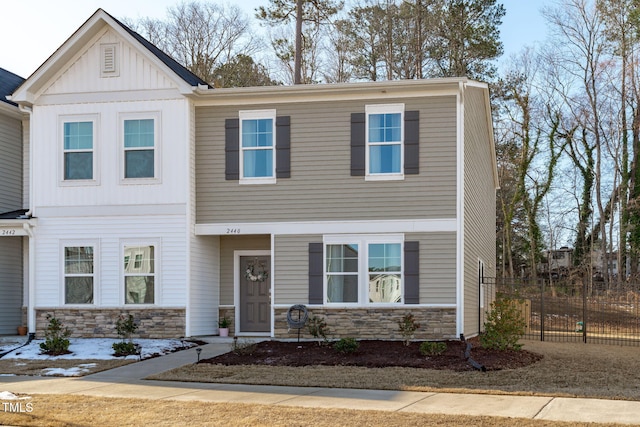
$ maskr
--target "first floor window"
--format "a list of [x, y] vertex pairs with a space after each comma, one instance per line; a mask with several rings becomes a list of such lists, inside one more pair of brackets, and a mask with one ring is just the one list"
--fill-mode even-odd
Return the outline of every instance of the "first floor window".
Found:
[[155, 246], [151, 245], [141, 245], [139, 246], [124, 246], [124, 270], [125, 304], [154, 304], [155, 280]]
[[64, 248], [64, 267], [65, 301], [66, 304], [92, 304], [94, 296], [94, 250], [93, 246], [73, 246]]
[[346, 241], [325, 242], [325, 269], [326, 299], [327, 303], [374, 304], [401, 303], [403, 297], [402, 242], [394, 238], [389, 241], [380, 241], [379, 237], [372, 238], [364, 236]]

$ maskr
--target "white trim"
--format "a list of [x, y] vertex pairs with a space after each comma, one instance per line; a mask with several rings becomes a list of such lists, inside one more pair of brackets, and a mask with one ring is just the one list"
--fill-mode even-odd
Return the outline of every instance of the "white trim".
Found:
[[[239, 138], [238, 142], [239, 154], [239, 183], [244, 185], [263, 184], [276, 184], [276, 109], [268, 109], [266, 110], [241, 110], [238, 115], [239, 119]], [[263, 150], [267, 152], [268, 148], [259, 147], [243, 148], [242, 142], [243, 134], [243, 127], [242, 125], [244, 120], [261, 120], [269, 118], [272, 122], [272, 144], [271, 148], [272, 156], [272, 168], [270, 177], [244, 177], [244, 155], [245, 151]]]
[[[80, 239], [64, 240], [59, 240], [59, 272], [60, 294], [59, 296], [60, 306], [66, 308], [81, 308], [96, 307], [100, 305], [99, 281], [101, 276], [100, 273], [100, 239]], [[66, 303], [65, 293], [66, 289], [65, 250], [68, 247], [93, 247], [93, 302], [85, 304], [70, 303]]]
[[[457, 304], [412, 304], [394, 305], [384, 304], [361, 306], [355, 306], [352, 304], [339, 304], [306, 304], [307, 309], [325, 309], [329, 310], [334, 309], [367, 309], [372, 308], [395, 309], [431, 308], [457, 308]], [[283, 309], [291, 307], [291, 304], [274, 304], [274, 309]], [[232, 306], [227, 307], [232, 309]], [[220, 308], [224, 308], [222, 305]]]
[[311, 221], [289, 222], [244, 223], [208, 224], [195, 224], [195, 235], [241, 235], [264, 234], [287, 235], [322, 234], [338, 234], [342, 233], [355, 234], [398, 233], [441, 232], [453, 232], [457, 230], [458, 222], [455, 218], [450, 219], [424, 219], [357, 221]]
[[[404, 180], [404, 154], [405, 148], [404, 139], [405, 127], [404, 122], [405, 106], [404, 102], [395, 104], [377, 104], [365, 105], [365, 181], [371, 181], [394, 180]], [[391, 143], [394, 145], [400, 145], [401, 150], [400, 155], [400, 172], [396, 173], [378, 173], [372, 174], [369, 169], [370, 165], [370, 154], [371, 144], [369, 140], [369, 116], [372, 114], [400, 114], [400, 141]], [[374, 146], [379, 145], [392, 145], [386, 144], [375, 143]]]
[[[119, 162], [119, 184], [126, 185], [160, 184], [162, 181], [162, 148], [162, 116], [161, 111], [150, 111], [148, 112], [122, 112], [118, 114]], [[125, 169], [126, 165], [125, 156], [126, 149], [125, 146], [124, 125], [125, 121], [134, 120], [153, 120], [154, 126], [154, 143], [153, 147], [154, 161], [154, 177], [125, 178]], [[148, 150], [150, 148], [144, 147]]]
[[163, 204], [153, 205], [149, 204], [139, 205], [108, 205], [86, 206], [47, 206], [38, 208], [38, 214], [43, 217], [72, 217], [76, 218], [81, 217], [132, 216], [186, 215], [186, 204]]
[[[233, 265], [234, 271], [233, 275], [234, 287], [234, 316], [234, 330], [236, 336], [273, 336], [274, 333], [273, 306], [274, 297], [272, 292], [270, 301], [272, 317], [271, 322], [270, 331], [262, 333], [258, 332], [244, 332], [240, 331], [240, 279], [239, 275], [240, 267], [240, 257], [249, 256], [271, 256], [271, 266], [273, 266], [273, 258], [271, 250], [234, 250], [233, 254], [234, 260]], [[274, 281], [272, 275], [269, 275], [270, 285], [270, 290], [273, 291]], [[273, 267], [271, 271], [273, 273]]]
[[[62, 187], [91, 186], [95, 186], [100, 185], [100, 166], [101, 162], [100, 131], [100, 122], [101, 118], [99, 113], [94, 113], [90, 114], [80, 114], [58, 115], [57, 119], [58, 125], [58, 140], [57, 144], [58, 162], [58, 170], [57, 174], [58, 178], [58, 185]], [[78, 123], [81, 122], [92, 122], [92, 178], [88, 179], [65, 179], [65, 170], [64, 125], [67, 123]], [[33, 137], [31, 137], [30, 145], [33, 145]], [[79, 150], [83, 152], [87, 152], [90, 150]]]

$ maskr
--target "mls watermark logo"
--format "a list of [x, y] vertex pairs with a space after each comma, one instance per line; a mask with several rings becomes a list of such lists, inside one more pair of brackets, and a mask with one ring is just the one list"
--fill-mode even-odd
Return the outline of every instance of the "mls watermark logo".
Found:
[[2, 402], [0, 407], [4, 412], [15, 413], [30, 413], [34, 410], [32, 402]]
[[32, 402], [24, 402], [32, 398], [28, 397], [20, 397], [10, 392], [4, 392], [0, 392], [0, 411], [10, 413], [31, 413], [34, 409]]

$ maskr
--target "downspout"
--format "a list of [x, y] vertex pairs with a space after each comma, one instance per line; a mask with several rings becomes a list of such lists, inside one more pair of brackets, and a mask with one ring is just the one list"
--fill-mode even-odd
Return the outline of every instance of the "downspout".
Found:
[[456, 186], [457, 196], [456, 218], [457, 222], [457, 231], [456, 242], [457, 246], [456, 279], [456, 298], [457, 314], [456, 318], [457, 328], [457, 336], [463, 336], [464, 332], [464, 310], [465, 308], [464, 299], [465, 286], [464, 269], [464, 170], [464, 92], [465, 86], [463, 80], [458, 83], [459, 90], [457, 96], [457, 121], [456, 126], [457, 134], [456, 143], [457, 151], [456, 155], [457, 159], [457, 182]]
[[[28, 282], [27, 291], [28, 295], [27, 312], [27, 324], [30, 337], [34, 337], [36, 332], [35, 305], [35, 237], [29, 225], [27, 230], [28, 236]], [[33, 108], [21, 104], [18, 109], [29, 116], [29, 205], [29, 209], [25, 215], [29, 218], [34, 216], [34, 207], [33, 162], [33, 154], [34, 150], [33, 137], [33, 122], [32, 118]]]

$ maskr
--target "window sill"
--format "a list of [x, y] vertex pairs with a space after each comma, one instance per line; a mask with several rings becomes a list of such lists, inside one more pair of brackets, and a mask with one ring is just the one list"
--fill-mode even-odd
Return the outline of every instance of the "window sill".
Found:
[[276, 184], [276, 178], [264, 178], [248, 179], [244, 178], [246, 179], [240, 179], [239, 182], [240, 185], [257, 185], [272, 184]]
[[365, 181], [395, 181], [404, 180], [405, 178], [404, 174], [392, 174], [384, 175], [386, 174], [381, 174], [379, 175], [366, 175], [365, 177]]

